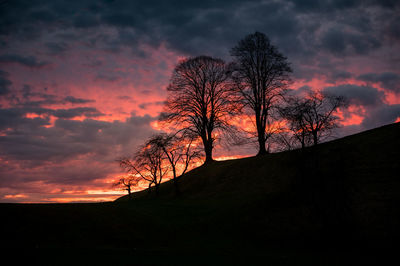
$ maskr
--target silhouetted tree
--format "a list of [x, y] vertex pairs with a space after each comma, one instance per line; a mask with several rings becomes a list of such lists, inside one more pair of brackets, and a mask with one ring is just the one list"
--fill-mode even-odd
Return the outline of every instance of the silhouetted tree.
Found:
[[203, 144], [206, 158], [205, 163], [213, 161], [212, 155], [214, 143], [216, 138], [215, 131], [223, 131], [229, 129], [228, 116], [235, 112], [230, 91], [226, 83], [229, 76], [229, 72], [227, 67], [223, 60], [205, 56], [192, 57], [181, 61], [175, 68], [172, 75], [169, 86], [167, 88], [169, 95], [167, 99], [164, 111], [160, 116], [160, 120], [172, 123], [186, 133], [200, 137]]
[[272, 108], [275, 106], [285, 90], [289, 81], [289, 75], [292, 71], [286, 57], [279, 52], [276, 47], [271, 44], [268, 38], [264, 33], [256, 32], [253, 34], [247, 35], [244, 39], [240, 40], [238, 44], [231, 49], [231, 54], [234, 58], [232, 69], [233, 90], [241, 97], [241, 102], [254, 116], [256, 128], [259, 150], [258, 154], [261, 155], [267, 153], [266, 146], [266, 141], [270, 135], [266, 133], [267, 125]]
[[[169, 164], [171, 171], [172, 169], [173, 181], [174, 185], [176, 194], [179, 194], [180, 192], [178, 184], [178, 177], [183, 176], [189, 168], [190, 164], [200, 157], [201, 153], [193, 143], [195, 136], [178, 136], [175, 134], [167, 134], [163, 133], [154, 136], [147, 142], [151, 145], [154, 145], [160, 148], [163, 152], [165, 157]], [[179, 171], [178, 166], [182, 169]]]
[[292, 139], [296, 140], [300, 145], [303, 150], [310, 142], [310, 136], [305, 119], [305, 113], [308, 112], [307, 100], [299, 97], [287, 97], [286, 100], [286, 105], [280, 108], [280, 113], [282, 118], [284, 118], [287, 122], [287, 129], [293, 134], [291, 135], [286, 134], [281, 136], [281, 140], [287, 143], [285, 144], [293, 143]]
[[137, 177], [133, 175], [128, 175], [128, 176], [120, 178], [120, 179], [116, 181], [112, 184], [114, 188], [115, 187], [122, 188], [122, 189], [127, 191], [129, 199], [131, 199], [132, 198], [131, 193], [133, 187], [137, 185], [139, 181]]
[[280, 124], [280, 126], [273, 135], [270, 136], [269, 142], [273, 144], [274, 148], [274, 151], [281, 151], [292, 150], [298, 147], [297, 142], [292, 133], [290, 130]]
[[152, 143], [150, 139], [137, 151], [132, 159], [128, 158], [124, 158], [119, 160], [120, 166], [126, 170], [133, 175], [137, 175], [149, 183], [149, 193], [151, 190], [151, 186], [154, 185], [156, 190], [156, 194], [158, 195], [159, 186], [168, 171], [168, 167], [165, 163], [163, 150], [159, 146]]
[[309, 92], [305, 98], [295, 97], [289, 97], [287, 100], [287, 106], [280, 108], [281, 116], [288, 121], [288, 127], [292, 132], [294, 137], [301, 143], [301, 147], [304, 148], [307, 144], [312, 143], [313, 145], [317, 145], [324, 138], [330, 135], [333, 129], [338, 127], [338, 123], [339, 117], [335, 116], [335, 112], [338, 108], [346, 106], [346, 101], [344, 97], [325, 94], [318, 92]]

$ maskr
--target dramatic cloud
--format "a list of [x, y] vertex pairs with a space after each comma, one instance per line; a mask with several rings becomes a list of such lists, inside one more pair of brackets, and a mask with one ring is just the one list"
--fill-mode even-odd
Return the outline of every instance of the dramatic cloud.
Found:
[[94, 102], [94, 100], [85, 99], [79, 98], [77, 98], [73, 96], [68, 96], [64, 98], [64, 101], [74, 104], [82, 104]]
[[47, 42], [46, 45], [48, 49], [50, 54], [55, 55], [61, 54], [65, 52], [68, 48], [68, 45], [64, 42]]
[[[7, 163], [0, 166], [0, 187], [6, 188], [20, 189], [20, 183], [39, 182], [46, 184], [56, 184], [58, 188], [65, 185], [74, 186], [90, 186], [95, 187], [96, 180], [108, 179], [121, 173], [115, 161], [118, 157], [131, 155], [135, 148], [143, 142], [146, 137], [152, 134], [155, 130], [149, 125], [155, 118], [148, 116], [137, 116], [133, 115], [125, 122], [107, 122], [88, 119], [81, 121], [58, 119], [52, 127], [42, 127], [47, 123], [39, 118], [20, 118], [17, 124], [18, 130], [11, 130], [4, 136], [0, 136], [0, 158]], [[24, 189], [24, 193], [33, 193], [39, 188], [33, 185]], [[15, 119], [19, 116], [12, 113], [8, 115]], [[104, 188], [110, 189], [109, 185]], [[131, 132], [135, 132], [134, 137]], [[26, 176], [29, 171], [29, 177]]]
[[80, 116], [93, 117], [104, 115], [95, 108], [89, 107], [77, 107], [79, 108], [63, 109], [57, 109], [52, 112], [53, 115], [58, 118], [72, 118]]
[[32, 56], [24, 56], [16, 54], [7, 54], [3, 55], [0, 55], [0, 64], [3, 63], [17, 63], [25, 66], [32, 67], [42, 67], [48, 64], [47, 62], [41, 61], [39, 62], [37, 58]]
[[392, 72], [385, 72], [380, 74], [374, 73], [369, 73], [360, 75], [358, 78], [360, 80], [373, 83], [379, 83], [383, 86], [382, 87], [390, 91], [392, 91], [396, 93], [400, 93], [400, 75]]
[[347, 32], [340, 26], [336, 27], [333, 27], [324, 32], [321, 38], [321, 46], [329, 52], [338, 55], [342, 55], [347, 53], [366, 54], [370, 52], [371, 50], [380, 46], [380, 42], [366, 33], [365, 32], [363, 37], [361, 33], [353, 33]]
[[348, 84], [344, 84], [346, 85], [342, 85], [324, 88], [324, 92], [329, 94], [340, 95], [345, 96], [349, 100], [351, 104], [367, 106], [374, 106], [379, 105], [382, 103], [384, 96], [383, 92], [379, 91], [375, 88], [367, 86], [360, 86]]
[[400, 104], [397, 104], [393, 105], [383, 105], [375, 109], [371, 110], [363, 121], [362, 125], [366, 128], [370, 129], [371, 128], [377, 127], [383, 125], [392, 123], [400, 118]]
[[10, 91], [10, 87], [12, 83], [8, 78], [8, 73], [4, 71], [0, 70], [0, 96], [3, 95], [8, 94]]

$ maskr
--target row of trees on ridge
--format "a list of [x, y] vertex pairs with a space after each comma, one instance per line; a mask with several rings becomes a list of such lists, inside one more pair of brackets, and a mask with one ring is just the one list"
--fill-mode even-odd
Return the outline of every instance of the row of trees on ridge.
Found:
[[[131, 188], [141, 180], [148, 181], [149, 191], [153, 185], [157, 194], [160, 183], [169, 175], [175, 186], [176, 194], [180, 193], [178, 183], [179, 177], [204, 157], [204, 163], [207, 164], [213, 161], [213, 150], [217, 141], [223, 136], [231, 145], [238, 144], [257, 143], [259, 156], [268, 153], [272, 144], [283, 150], [316, 145], [327, 136], [339, 125], [335, 111], [346, 104], [343, 97], [310, 91], [306, 96], [296, 96], [289, 88], [291, 81], [290, 76], [292, 70], [287, 60], [263, 33], [256, 32], [243, 38], [230, 52], [234, 60], [227, 64], [221, 59], [205, 56], [192, 57], [180, 61], [173, 71], [167, 90], [169, 94], [159, 119], [160, 123], [173, 132], [157, 134], [146, 141], [133, 156], [120, 159], [118, 164], [130, 174], [114, 183], [117, 186], [124, 187], [131, 196]], [[236, 116], [249, 117], [254, 125], [254, 131], [240, 128], [232, 122]]]

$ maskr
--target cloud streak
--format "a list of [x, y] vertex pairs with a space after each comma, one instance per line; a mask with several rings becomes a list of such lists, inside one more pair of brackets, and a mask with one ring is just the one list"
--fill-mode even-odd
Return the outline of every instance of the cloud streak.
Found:
[[25, 56], [17, 54], [2, 54], [4, 55], [0, 55], [0, 64], [3, 63], [14, 63], [21, 64], [21, 65], [33, 68], [39, 68], [47, 65], [50, 63], [43, 61], [39, 61], [36, 57], [30, 56]]

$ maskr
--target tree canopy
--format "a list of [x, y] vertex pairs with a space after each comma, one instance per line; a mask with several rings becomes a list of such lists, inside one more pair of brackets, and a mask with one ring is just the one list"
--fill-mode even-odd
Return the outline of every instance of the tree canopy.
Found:
[[232, 87], [234, 92], [239, 95], [241, 102], [250, 112], [252, 117], [255, 121], [256, 133], [259, 149], [258, 154], [262, 155], [266, 153], [266, 142], [270, 135], [266, 132], [269, 121], [273, 109], [281, 98], [284, 93], [290, 80], [289, 75], [292, 70], [287, 60], [270, 41], [266, 35], [256, 31], [254, 34], [247, 35], [244, 39], [240, 40], [236, 46], [231, 49], [231, 55], [235, 58], [232, 65], [233, 69], [232, 77], [233, 83]]
[[201, 138], [204, 147], [205, 157], [205, 162], [207, 163], [213, 160], [212, 154], [215, 141], [217, 137], [214, 132], [228, 130], [230, 126], [228, 117], [235, 113], [235, 107], [229, 87], [226, 82], [229, 77], [229, 69], [223, 60], [207, 56], [199, 56], [183, 60], [175, 67], [169, 84], [167, 88], [169, 92], [164, 111], [161, 116], [161, 120], [171, 123], [187, 133], [193, 134]]

